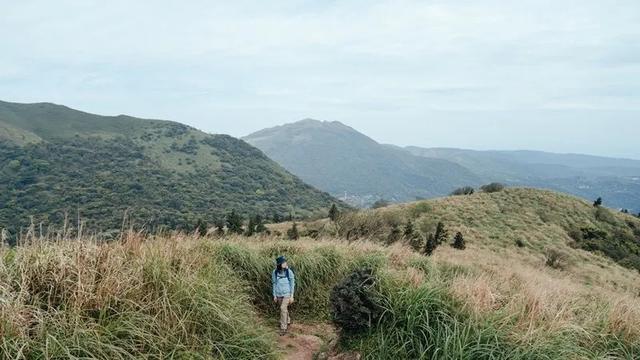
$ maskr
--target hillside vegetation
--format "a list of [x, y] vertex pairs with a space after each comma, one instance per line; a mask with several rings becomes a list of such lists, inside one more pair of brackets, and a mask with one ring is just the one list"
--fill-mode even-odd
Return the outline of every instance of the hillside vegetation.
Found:
[[209, 135], [179, 123], [138, 119], [125, 116], [108, 117], [90, 114], [51, 104], [17, 104], [0, 102], [0, 225], [14, 238], [33, 222], [38, 229], [41, 224], [62, 228], [65, 222], [77, 229], [79, 217], [85, 229], [111, 234], [121, 229], [123, 220], [151, 230], [161, 227], [190, 230], [198, 220], [212, 223], [233, 209], [245, 215], [259, 214], [265, 217], [273, 214], [303, 216], [324, 212], [336, 201], [329, 195], [310, 187], [269, 159], [259, 150], [240, 140], [224, 135]]
[[[292, 224], [271, 225], [271, 234], [250, 237], [181, 235], [151, 236], [130, 232], [119, 241], [103, 243], [89, 237], [51, 241], [32, 234], [18, 247], [0, 249], [0, 351], [5, 358], [96, 358], [100, 359], [179, 358], [278, 359], [276, 311], [271, 299], [270, 274], [275, 256], [285, 254], [296, 271], [299, 286], [293, 311], [296, 322], [328, 322], [335, 316], [333, 288], [360, 269], [372, 275], [372, 285], [365, 290], [356, 287], [341, 294], [360, 293], [372, 311], [370, 326], [355, 331], [342, 329], [338, 351], [356, 351], [366, 359], [634, 359], [640, 357], [640, 272], [619, 265], [603, 253], [586, 251], [569, 233], [580, 226], [613, 234], [637, 226], [637, 218], [602, 211], [578, 199], [546, 191], [526, 189], [508, 189], [501, 192], [453, 197], [340, 215], [335, 223], [327, 220], [298, 224], [302, 235], [315, 236], [292, 241], [280, 234]], [[433, 231], [438, 221], [444, 223], [450, 234], [460, 231], [466, 239], [466, 250], [458, 250], [443, 243], [430, 257], [412, 249], [413, 240]], [[549, 262], [551, 248], [565, 255], [557, 262]], [[415, 224], [413, 236], [405, 235], [407, 220]], [[403, 230], [403, 235], [388, 241], [396, 226]]]
[[460, 149], [407, 147], [380, 144], [358, 131], [339, 122], [320, 121], [308, 119], [294, 123], [262, 130], [247, 136], [245, 140], [257, 147], [288, 170], [310, 184], [341, 198], [345, 196], [355, 206], [368, 207], [381, 199], [393, 202], [405, 202], [447, 195], [456, 188], [463, 186], [475, 186], [492, 182], [501, 182], [513, 186], [525, 186], [560, 191], [590, 199], [603, 197], [609, 206], [627, 209], [633, 213], [640, 213], [640, 161], [575, 154], [560, 154], [535, 151], [476, 151]]
[[[588, 259], [606, 267], [612, 260], [628, 268], [640, 270], [640, 221], [637, 217], [601, 207], [595, 207], [590, 203], [572, 196], [550, 191], [524, 188], [508, 188], [500, 192], [453, 196], [401, 205], [394, 205], [379, 209], [344, 213], [336, 223], [321, 221], [306, 224], [300, 231], [304, 234], [318, 236], [338, 236], [348, 240], [367, 239], [382, 243], [411, 242], [423, 250], [428, 236], [435, 233], [438, 223], [442, 223], [448, 231], [450, 241], [458, 231], [471, 242], [474, 247], [497, 252], [512, 250], [541, 257], [549, 250], [559, 250], [567, 254], [567, 263], [581, 263]], [[408, 225], [413, 229], [408, 239], [405, 233]], [[588, 252], [605, 255], [601, 256], [592, 255]]]
[[348, 201], [357, 206], [368, 206], [381, 198], [397, 202], [413, 201], [417, 198], [427, 198], [447, 194], [456, 187], [471, 184], [479, 184], [480, 179], [463, 167], [447, 160], [431, 159], [413, 155], [404, 150], [380, 144], [353, 129], [338, 122], [325, 122], [308, 119], [294, 123], [260, 131], [243, 138], [248, 142], [264, 151], [268, 156], [308, 183], [341, 198], [347, 195]]
[[[562, 272], [529, 263], [521, 253], [497, 254], [472, 248], [463, 253], [445, 249], [435, 257], [427, 258], [399, 245], [384, 247], [365, 242], [342, 242], [328, 239], [291, 241], [263, 238], [256, 240], [244, 238], [205, 239], [178, 235], [167, 238], [146, 238], [131, 233], [121, 241], [99, 244], [90, 239], [49, 242], [33, 239], [26, 246], [0, 251], [0, 335], [0, 353], [3, 358], [95, 358], [99, 359], [176, 358], [279, 359], [275, 324], [276, 310], [271, 299], [269, 278], [274, 255], [287, 254], [300, 282], [293, 313], [297, 322], [329, 322], [331, 288], [356, 269], [371, 269], [376, 279], [371, 297], [381, 310], [369, 329], [357, 334], [343, 334], [339, 349], [357, 351], [366, 359], [481, 359], [636, 358], [640, 354], [639, 299], [630, 290], [612, 289], [608, 281], [624, 279], [620, 268], [611, 274], [602, 268], [602, 277], [587, 283]], [[628, 274], [628, 282], [640, 280], [637, 274]]]
[[561, 154], [533, 151], [478, 151], [459, 149], [406, 147], [413, 154], [430, 158], [449, 160], [466, 168], [481, 177], [486, 182], [495, 181], [506, 182], [513, 186], [525, 186], [551, 189], [576, 195], [588, 199], [600, 197], [607, 199], [607, 203], [614, 207], [627, 209], [636, 214], [640, 211], [640, 161], [636, 160], [611, 158], [576, 154]]

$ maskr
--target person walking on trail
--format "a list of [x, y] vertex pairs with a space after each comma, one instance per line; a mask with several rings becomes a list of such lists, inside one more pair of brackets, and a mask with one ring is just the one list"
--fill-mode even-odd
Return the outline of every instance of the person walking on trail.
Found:
[[287, 260], [284, 256], [281, 256], [276, 259], [277, 266], [272, 275], [273, 298], [275, 303], [279, 305], [280, 309], [280, 335], [282, 336], [286, 334], [288, 327], [291, 323], [288, 309], [289, 305], [294, 303], [295, 283], [295, 273], [288, 267]]

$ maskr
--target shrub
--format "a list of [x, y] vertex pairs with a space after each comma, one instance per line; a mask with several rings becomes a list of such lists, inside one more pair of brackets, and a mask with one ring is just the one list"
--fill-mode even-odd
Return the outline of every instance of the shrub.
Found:
[[527, 245], [526, 244], [522, 239], [516, 239], [515, 243], [517, 247], [522, 248], [523, 248]]
[[600, 197], [599, 197], [594, 201], [593, 205], [594, 207], [598, 207], [602, 206], [603, 202], [603, 199]]
[[546, 248], [545, 251], [545, 261], [546, 265], [555, 269], [562, 269], [567, 266], [568, 256], [565, 252], [555, 248]]
[[328, 214], [329, 219], [334, 222], [337, 221], [337, 220], [340, 215], [340, 213], [336, 205], [337, 204], [332, 204], [332, 205]]
[[613, 213], [607, 209], [600, 206], [596, 208], [595, 215], [595, 219], [602, 222], [612, 225], [617, 225], [617, 221]]
[[408, 242], [409, 246], [416, 251], [421, 251], [424, 244], [422, 239], [420, 235], [416, 232], [412, 221], [409, 219], [406, 224], [404, 228], [404, 237]]
[[384, 199], [380, 199], [373, 203], [374, 204], [370, 207], [373, 209], [377, 209], [386, 207], [390, 205], [390, 202]]
[[199, 218], [195, 226], [195, 231], [198, 235], [202, 236], [206, 236], [208, 233], [208, 226], [207, 222]]
[[407, 239], [411, 239], [416, 236], [413, 223], [411, 219], [409, 219], [405, 225], [404, 230], [404, 237]]
[[474, 188], [469, 186], [464, 186], [466, 187], [462, 187], [455, 190], [451, 193], [452, 196], [469, 195], [471, 195], [475, 193], [475, 189]]
[[440, 245], [448, 241], [448, 232], [446, 228], [445, 227], [443, 222], [438, 222], [434, 236], [437, 245]]
[[433, 234], [429, 234], [425, 245], [425, 255], [430, 256], [431, 256], [436, 249], [438, 245], [438, 244]]
[[387, 240], [387, 244], [390, 245], [394, 243], [399, 240], [402, 236], [402, 232], [397, 224], [392, 224], [391, 226], [391, 230], [388, 236]]
[[381, 308], [378, 304], [378, 301], [375, 297], [373, 289], [376, 285], [377, 281], [371, 269], [360, 269], [353, 272], [333, 288], [330, 299], [332, 320], [344, 335], [352, 335], [364, 332], [371, 328], [377, 321], [381, 314]]
[[492, 193], [499, 192], [505, 189], [506, 186], [504, 184], [496, 182], [495, 182], [488, 184], [481, 187], [481, 190], [485, 193]]
[[226, 221], [227, 229], [232, 233], [241, 234], [243, 233], [243, 229], [242, 225], [243, 221], [242, 216], [238, 214], [235, 210], [232, 210], [228, 215], [227, 213]]
[[298, 240], [300, 236], [299, 233], [297, 226], [298, 225], [294, 222], [292, 226], [287, 232], [287, 237], [291, 240]]
[[450, 245], [454, 248], [460, 250], [465, 250], [466, 248], [466, 244], [463, 236], [461, 232], [457, 232], [454, 238], [454, 240], [452, 244]]

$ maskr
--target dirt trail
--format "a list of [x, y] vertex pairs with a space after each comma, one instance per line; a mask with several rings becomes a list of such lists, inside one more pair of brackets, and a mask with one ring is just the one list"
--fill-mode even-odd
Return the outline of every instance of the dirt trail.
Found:
[[287, 360], [358, 360], [361, 358], [354, 354], [338, 354], [334, 353], [337, 336], [335, 329], [331, 326], [327, 324], [316, 324], [312, 325], [306, 324], [293, 324], [290, 328], [288, 334], [279, 338], [278, 343], [278, 348], [283, 355], [282, 359]]

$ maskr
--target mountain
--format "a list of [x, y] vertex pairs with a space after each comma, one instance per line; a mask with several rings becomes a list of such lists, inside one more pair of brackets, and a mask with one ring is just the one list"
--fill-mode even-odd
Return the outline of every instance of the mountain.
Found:
[[447, 148], [402, 147], [377, 143], [365, 135], [339, 122], [325, 122], [307, 119], [302, 121], [259, 131], [244, 138], [247, 142], [257, 147], [292, 173], [297, 175], [307, 182], [338, 197], [348, 194], [347, 200], [356, 206], [367, 206], [382, 198], [396, 202], [412, 201], [417, 198], [430, 198], [448, 194], [459, 186], [475, 186], [492, 182], [501, 182], [511, 186], [525, 186], [557, 190], [592, 200], [598, 197], [603, 197], [607, 206], [626, 209], [635, 213], [640, 212], [640, 161], [576, 154], [561, 154], [533, 151], [477, 151]]
[[272, 159], [313, 186], [340, 197], [347, 195], [347, 199], [353, 204], [361, 206], [368, 205], [381, 198], [397, 202], [401, 202], [447, 194], [457, 187], [469, 184], [479, 184], [480, 178], [465, 168], [449, 160], [426, 158], [414, 155], [405, 150], [383, 145], [347, 126], [338, 122], [330, 122], [307, 119], [295, 123], [262, 130], [245, 137], [244, 140], [262, 150]]
[[259, 150], [240, 140], [226, 135], [210, 135], [177, 122], [140, 119], [127, 116], [99, 116], [48, 103], [24, 104], [0, 102], [0, 226], [14, 235], [31, 223], [62, 226], [67, 215], [71, 224], [76, 224], [78, 217], [86, 222], [85, 229], [100, 230], [120, 229], [124, 218], [148, 228], [163, 226], [188, 230], [197, 220], [214, 221], [233, 209], [245, 214], [282, 215], [293, 213], [297, 215], [310, 215], [319, 211], [324, 212], [336, 200], [304, 183], [268, 158]]
[[534, 151], [477, 151], [460, 149], [407, 147], [406, 149], [415, 155], [433, 159], [441, 159], [454, 162], [470, 170], [482, 178], [484, 182], [497, 181], [517, 186], [529, 186], [552, 189], [591, 199], [603, 197], [608, 205], [619, 208], [624, 208], [634, 212], [640, 211], [640, 161], [636, 160], [611, 158], [577, 154], [562, 154]]

